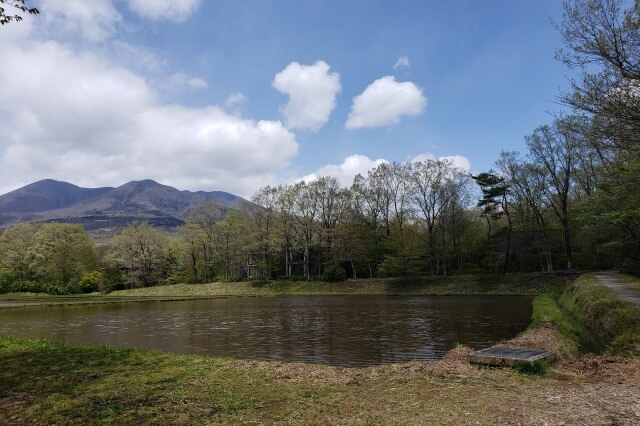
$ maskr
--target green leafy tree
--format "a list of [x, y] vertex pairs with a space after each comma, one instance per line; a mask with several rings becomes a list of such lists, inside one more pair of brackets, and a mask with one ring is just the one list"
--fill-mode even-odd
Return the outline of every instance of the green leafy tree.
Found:
[[10, 271], [15, 283], [22, 282], [26, 285], [16, 287], [13, 291], [41, 291], [55, 293], [72, 293], [81, 291], [79, 284], [84, 273], [94, 271], [98, 269], [94, 245], [89, 238], [81, 225], [54, 223], [28, 224], [19, 225], [6, 229], [0, 237], [0, 267]]
[[57, 223], [49, 223], [39, 226], [35, 238], [35, 245], [31, 248], [34, 257], [40, 265], [38, 271], [42, 280], [48, 280], [68, 287], [68, 291], [77, 287], [83, 274], [89, 271], [96, 270], [98, 266], [94, 246], [81, 225]]
[[478, 205], [482, 210], [482, 214], [486, 219], [489, 229], [489, 233], [491, 233], [491, 223], [505, 216], [507, 224], [505, 231], [504, 273], [508, 273], [511, 249], [511, 242], [513, 227], [511, 216], [509, 209], [509, 195], [510, 187], [503, 176], [499, 176], [492, 171], [481, 173], [472, 177], [480, 187], [483, 197], [479, 200]]
[[168, 235], [144, 222], [138, 222], [128, 226], [112, 239], [110, 245], [112, 257], [120, 267], [126, 271], [130, 287], [147, 286], [161, 283], [173, 272], [176, 262], [175, 247]]
[[617, 267], [635, 270], [640, 269], [640, 192], [637, 187], [640, 182], [640, 159], [631, 161], [612, 166], [603, 171], [598, 190], [581, 202], [578, 217], [583, 225], [583, 233], [588, 235], [597, 242], [597, 250], [602, 253], [612, 255]]
[[190, 211], [186, 218], [186, 224], [179, 229], [179, 233], [182, 237], [183, 243], [182, 247], [189, 265], [189, 273], [192, 282], [208, 282], [212, 281], [216, 273], [215, 267], [216, 261], [216, 225], [223, 217], [223, 212], [219, 204], [213, 201], [199, 205]]

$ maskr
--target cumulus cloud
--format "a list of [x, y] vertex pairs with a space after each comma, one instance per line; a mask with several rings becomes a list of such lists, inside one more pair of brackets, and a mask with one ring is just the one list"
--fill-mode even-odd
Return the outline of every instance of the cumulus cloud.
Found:
[[459, 155], [454, 155], [437, 157], [430, 153], [422, 153], [424, 154], [419, 154], [412, 158], [410, 162], [418, 162], [437, 159], [442, 160], [446, 160], [450, 161], [453, 165], [466, 172], [469, 172], [471, 168], [471, 164], [469, 159], [467, 157]]
[[302, 65], [297, 62], [292, 62], [282, 71], [276, 75], [272, 83], [273, 87], [282, 93], [289, 95], [289, 102], [281, 109], [289, 128], [305, 129], [317, 131], [327, 123], [330, 115], [336, 105], [336, 97], [341, 92], [340, 76], [337, 72], [329, 73], [330, 66], [325, 61], [318, 61], [312, 65]]
[[186, 189], [218, 189], [246, 195], [263, 185], [274, 181], [276, 172], [287, 165], [297, 155], [298, 145], [293, 134], [278, 121], [256, 121], [232, 115], [217, 106], [197, 108], [163, 104], [159, 95], [146, 79], [127, 68], [113, 64], [95, 52], [79, 52], [59, 42], [30, 40], [7, 44], [0, 32], [0, 55], [12, 58], [0, 67], [0, 151], [0, 191], [4, 192], [38, 179], [53, 178], [88, 186], [117, 185], [132, 179], [150, 178]]
[[199, 90], [209, 88], [207, 83], [203, 78], [189, 76], [183, 72], [177, 72], [170, 76], [169, 77], [166, 82], [166, 87], [170, 90], [176, 91], [193, 90]]
[[168, 20], [176, 22], [180, 22], [186, 20], [199, 6], [201, 0], [128, 0], [129, 8], [135, 13], [144, 18], [152, 20]]
[[346, 187], [351, 186], [356, 175], [360, 174], [366, 176], [368, 171], [387, 161], [383, 159], [378, 159], [374, 160], [364, 155], [355, 154], [348, 157], [340, 164], [333, 164], [322, 166], [314, 172], [303, 177], [296, 179], [296, 181], [313, 181], [324, 176], [329, 176], [337, 178], [342, 185]]
[[122, 18], [110, 0], [44, 0], [41, 9], [43, 19], [46, 21], [47, 26], [56, 31], [73, 35], [79, 35], [90, 41], [100, 41], [105, 39], [112, 35], [117, 25], [121, 22]]
[[400, 56], [397, 60], [393, 68], [395, 70], [401, 68], [409, 68], [411, 65], [409, 58], [405, 56]]
[[397, 82], [393, 76], [386, 76], [372, 82], [360, 95], [355, 97], [346, 124], [347, 129], [384, 126], [398, 124], [403, 116], [417, 116], [423, 111], [427, 103], [426, 99], [421, 88], [412, 82]]
[[[381, 164], [391, 162], [385, 159], [372, 159], [365, 155], [355, 154], [348, 157], [340, 164], [330, 164], [319, 167], [317, 170], [304, 176], [292, 179], [293, 182], [305, 181], [308, 182], [316, 180], [321, 177], [328, 176], [334, 177], [338, 179], [342, 186], [349, 187], [351, 186], [356, 175], [360, 174], [366, 176], [368, 172]], [[437, 157], [430, 153], [417, 154], [409, 162], [416, 162], [439, 159], [452, 161], [453, 165], [466, 172], [469, 172], [471, 165], [469, 159], [460, 155], [454, 155]]]
[[239, 105], [244, 103], [247, 99], [245, 95], [243, 93], [239, 92], [233, 92], [228, 96], [226, 101], [225, 104], [230, 107]]
[[103, 49], [105, 55], [109, 57], [114, 61], [126, 67], [140, 72], [155, 73], [164, 69], [168, 63], [167, 59], [163, 57], [154, 51], [142, 46], [129, 43], [119, 40], [113, 40]]

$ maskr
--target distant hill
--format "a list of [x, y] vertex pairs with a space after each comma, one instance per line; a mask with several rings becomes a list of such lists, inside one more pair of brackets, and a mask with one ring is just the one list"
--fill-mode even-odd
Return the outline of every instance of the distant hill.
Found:
[[0, 196], [0, 228], [24, 222], [35, 221], [55, 221], [82, 224], [95, 239], [109, 238], [131, 222], [143, 220], [163, 229], [172, 230], [183, 223], [188, 212], [198, 205], [208, 201], [216, 201], [224, 208], [238, 206], [246, 201], [242, 198], [222, 191], [204, 192], [181, 191], [170, 186], [160, 184], [152, 180], [133, 181], [116, 188], [109, 187], [97, 188], [84, 188], [65, 182], [46, 179], [28, 185]]

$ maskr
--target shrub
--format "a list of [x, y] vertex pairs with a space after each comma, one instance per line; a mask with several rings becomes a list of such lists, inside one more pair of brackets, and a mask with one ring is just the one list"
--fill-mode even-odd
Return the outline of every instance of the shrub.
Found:
[[173, 285], [187, 282], [187, 280], [184, 274], [177, 272], [175, 272], [171, 274], [165, 279], [164, 284], [169, 285]]
[[288, 276], [280, 276], [278, 279], [282, 281], [307, 281], [307, 279], [305, 276], [301, 275], [292, 275]]
[[58, 282], [48, 282], [39, 285], [39, 290], [48, 294], [56, 295], [60, 295], [71, 294], [75, 292], [73, 288], [66, 284]]
[[91, 292], [99, 290], [103, 288], [104, 279], [103, 274], [99, 271], [95, 270], [93, 271], [85, 272], [82, 276], [79, 282], [79, 288], [80, 292], [84, 293]]
[[323, 281], [332, 282], [343, 282], [346, 278], [346, 272], [344, 268], [337, 266], [331, 266], [326, 269], [323, 275]]
[[121, 270], [114, 267], [104, 269], [103, 280], [99, 290], [104, 293], [109, 293], [112, 291], [126, 288], [125, 284], [126, 278]]
[[258, 288], [260, 288], [265, 286], [270, 282], [265, 279], [253, 279], [255, 280], [250, 280], [250, 283], [251, 287]]
[[37, 293], [42, 291], [40, 284], [36, 282], [28, 280], [17, 280], [11, 285], [10, 292], [28, 292]]
[[517, 364], [515, 368], [519, 372], [523, 374], [531, 375], [544, 376], [548, 371], [550, 367], [550, 364], [544, 361], [538, 361], [540, 360], [530, 363], [526, 362]]
[[9, 269], [0, 269], [0, 293], [7, 293], [13, 290], [12, 289], [13, 283], [17, 281], [19, 277], [17, 273]]

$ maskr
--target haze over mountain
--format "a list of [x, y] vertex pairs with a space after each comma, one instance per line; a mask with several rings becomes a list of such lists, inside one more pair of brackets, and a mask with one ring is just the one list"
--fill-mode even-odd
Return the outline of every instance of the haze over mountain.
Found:
[[0, 228], [24, 222], [37, 221], [56, 221], [82, 224], [94, 238], [109, 237], [131, 222], [143, 220], [162, 228], [171, 230], [182, 224], [189, 211], [198, 205], [208, 201], [216, 201], [224, 208], [230, 208], [246, 201], [242, 198], [223, 191], [182, 191], [170, 186], [160, 184], [152, 180], [132, 181], [118, 187], [84, 188], [65, 182], [46, 179], [28, 185], [0, 196]]

